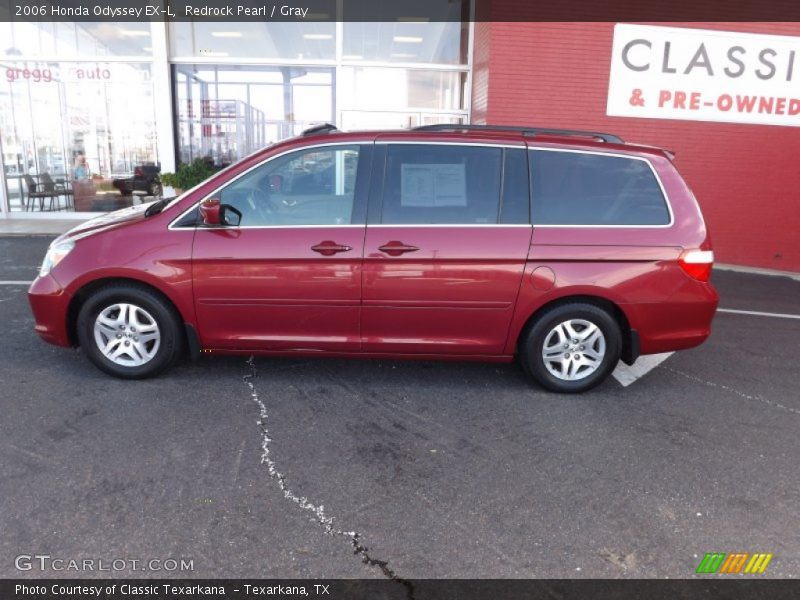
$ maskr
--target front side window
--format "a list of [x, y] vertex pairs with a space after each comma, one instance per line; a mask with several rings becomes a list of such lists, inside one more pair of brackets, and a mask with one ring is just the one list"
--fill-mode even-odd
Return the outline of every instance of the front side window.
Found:
[[647, 226], [667, 225], [670, 221], [670, 216], [662, 190], [649, 164], [643, 160], [616, 156], [576, 152], [535, 150], [530, 152], [530, 168], [533, 203], [533, 223], [539, 225]]
[[218, 196], [222, 204], [231, 206], [241, 213], [240, 226], [311, 226], [344, 225], [354, 223], [353, 212], [356, 182], [359, 159], [359, 145], [319, 147], [296, 151], [274, 159], [256, 168], [223, 188]]
[[383, 197], [382, 224], [497, 224], [499, 212], [502, 150], [500, 148], [450, 145], [399, 144], [388, 146]]

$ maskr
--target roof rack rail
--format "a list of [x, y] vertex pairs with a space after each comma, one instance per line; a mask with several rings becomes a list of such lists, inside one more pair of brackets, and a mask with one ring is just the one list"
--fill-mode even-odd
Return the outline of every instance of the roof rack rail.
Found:
[[323, 123], [325, 124], [316, 125], [303, 130], [301, 135], [304, 136], [312, 135], [316, 134], [329, 133], [334, 131], [338, 131], [338, 129], [335, 125], [328, 123]]
[[621, 144], [625, 142], [618, 136], [606, 133], [576, 130], [557, 129], [534, 127], [518, 126], [496, 125], [471, 125], [449, 124], [435, 124], [431, 125], [421, 126], [413, 128], [414, 131], [471, 131], [475, 130], [496, 131], [510, 131], [519, 132], [525, 136], [547, 135], [560, 136], [570, 136], [587, 137], [599, 139], [607, 143], [614, 143]]

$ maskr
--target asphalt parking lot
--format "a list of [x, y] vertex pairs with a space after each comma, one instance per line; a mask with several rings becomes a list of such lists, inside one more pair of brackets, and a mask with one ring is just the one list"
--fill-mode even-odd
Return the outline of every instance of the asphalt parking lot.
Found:
[[[796, 577], [800, 571], [800, 386], [798, 382], [800, 320], [726, 313], [717, 314], [711, 339], [699, 348], [675, 354], [626, 388], [612, 378], [593, 392], [578, 396], [553, 395], [528, 382], [517, 365], [255, 358], [254, 396], [245, 378], [252, 370], [244, 358], [204, 357], [197, 364], [184, 363], [158, 379], [136, 382], [117, 381], [96, 370], [79, 352], [47, 346], [34, 335], [24, 284], [0, 284], [0, 532], [0, 577], [80, 576], [92, 573], [17, 571], [14, 562], [21, 553], [66, 558], [142, 559], [191, 558], [194, 570], [185, 573], [121, 572], [138, 576], [345, 578], [384, 577], [381, 567], [360, 561], [346, 532], [355, 531], [370, 555], [401, 578], [548, 577], [691, 577], [705, 552], [773, 552], [766, 577]], [[800, 314], [800, 281], [717, 271], [714, 276], [725, 309]], [[32, 280], [49, 238], [0, 238], [0, 281]], [[262, 463], [265, 434], [258, 424], [265, 409], [270, 463]], [[285, 477], [286, 496], [269, 472], [270, 464]], [[342, 535], [329, 535], [320, 517], [329, 518]]]

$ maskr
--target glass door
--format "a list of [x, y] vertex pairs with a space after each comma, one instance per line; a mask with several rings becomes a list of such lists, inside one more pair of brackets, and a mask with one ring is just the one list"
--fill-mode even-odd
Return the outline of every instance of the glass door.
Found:
[[52, 70], [39, 67], [19, 69], [14, 65], [1, 65], [6, 71], [5, 85], [0, 88], [0, 129], [8, 202], [10, 211], [39, 209], [39, 198], [29, 202], [28, 188], [31, 183], [38, 186], [40, 174], [45, 173], [54, 178], [64, 178], [66, 174], [66, 160], [60, 111], [51, 108], [60, 106], [60, 91], [57, 85], [52, 85]]
[[224, 166], [274, 142], [297, 134], [312, 123], [333, 122], [334, 107], [333, 102], [334, 68], [220, 65], [192, 65], [180, 64], [174, 66], [180, 162], [186, 163], [198, 158], [210, 159], [216, 166]]

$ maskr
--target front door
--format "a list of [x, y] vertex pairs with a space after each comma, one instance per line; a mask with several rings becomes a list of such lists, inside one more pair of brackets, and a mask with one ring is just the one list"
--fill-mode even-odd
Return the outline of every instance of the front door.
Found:
[[360, 347], [359, 331], [366, 186], [368, 182], [371, 146], [354, 144], [311, 147], [277, 156], [238, 177], [214, 194], [223, 204], [234, 207], [241, 215], [240, 224], [217, 227], [197, 227], [193, 249], [194, 296], [200, 337], [203, 348], [281, 350], [358, 351]]
[[532, 232], [529, 219], [528, 167], [524, 147], [512, 148], [476, 145], [381, 143], [379, 138], [375, 154], [377, 181], [373, 181], [364, 257], [362, 335], [363, 351], [420, 354], [497, 355], [503, 352], [528, 252]]

